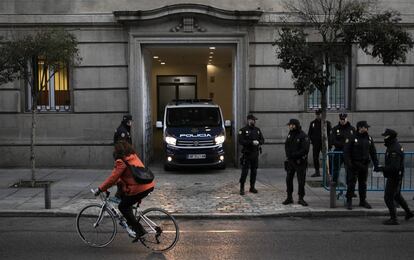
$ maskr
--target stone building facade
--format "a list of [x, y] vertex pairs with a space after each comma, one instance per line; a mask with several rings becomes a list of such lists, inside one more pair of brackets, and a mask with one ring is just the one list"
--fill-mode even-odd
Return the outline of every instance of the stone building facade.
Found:
[[[237, 164], [238, 147], [232, 133], [244, 125], [246, 114], [252, 113], [259, 118], [258, 125], [263, 131], [266, 140], [261, 157], [261, 166], [280, 166], [284, 159], [283, 144], [288, 131], [286, 124], [290, 118], [298, 118], [306, 130], [313, 117], [312, 97], [299, 96], [294, 89], [290, 73], [283, 71], [278, 65], [273, 44], [277, 37], [277, 30], [281, 27], [284, 11], [279, 0], [248, 1], [236, 0], [210, 1], [177, 1], [93, 0], [51, 1], [4, 0], [0, 2], [0, 35], [5, 39], [46, 27], [61, 27], [70, 31], [77, 37], [82, 63], [69, 69], [66, 76], [68, 99], [65, 104], [46, 104], [38, 114], [36, 152], [39, 167], [107, 167], [112, 165], [112, 136], [124, 113], [131, 113], [134, 119], [133, 138], [135, 147], [146, 161], [151, 161], [151, 156], [157, 153], [153, 145], [156, 137], [153, 128], [156, 122], [152, 112], [156, 110], [152, 85], [156, 78], [150, 52], [159, 47], [195, 47], [222, 46], [231, 49], [230, 79], [226, 85], [228, 97], [222, 101], [222, 106], [230, 104], [227, 112], [233, 123], [233, 132], [228, 135], [232, 157], [229, 161]], [[345, 70], [337, 76], [341, 81], [341, 93], [335, 96], [340, 104], [333, 102], [327, 118], [336, 125], [339, 112], [347, 111], [353, 124], [360, 120], [367, 120], [372, 127], [371, 134], [381, 144], [380, 133], [387, 127], [392, 127], [400, 133], [400, 139], [408, 151], [414, 149], [414, 52], [409, 53], [406, 63], [392, 66], [385, 66], [354, 48]], [[0, 167], [29, 167], [31, 113], [28, 109], [27, 86], [21, 81], [0, 86]], [[385, 8], [393, 8], [402, 13], [402, 25], [410, 32], [414, 32], [414, 2], [406, 0], [389, 0], [382, 3]], [[204, 95], [217, 97], [223, 95], [213, 90]], [[206, 76], [206, 81], [213, 83], [216, 77]]]

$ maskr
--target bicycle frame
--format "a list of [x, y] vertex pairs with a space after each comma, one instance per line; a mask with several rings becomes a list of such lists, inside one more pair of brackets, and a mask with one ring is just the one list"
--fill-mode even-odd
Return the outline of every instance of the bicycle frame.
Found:
[[[121, 220], [122, 215], [116, 207], [115, 207], [110, 203], [108, 203], [109, 193], [104, 194], [100, 192], [99, 196], [102, 201], [102, 204], [100, 212], [97, 220], [94, 224], [94, 227], [97, 227], [101, 221], [103, 217], [103, 213], [105, 208], [108, 208], [109, 210], [117, 220]], [[136, 208], [139, 218], [141, 218], [147, 224], [150, 229], [149, 233], [157, 233], [156, 226], [157, 228], [157, 224], [155, 223], [150, 219], [144, 215], [143, 215], [141, 210], [137, 207]]]
[[147, 217], [141, 213], [143, 212], [137, 208], [138, 214], [140, 219], [141, 218], [142, 218], [144, 222], [148, 225], [151, 230], [149, 233], [157, 233], [156, 229], [153, 227], [157, 227], [156, 223], [155, 223]]
[[[100, 211], [97, 221], [94, 223], [94, 227], [96, 227], [100, 225], [98, 224], [102, 221], [103, 217], [103, 213], [104, 211], [108, 206], [107, 198], [109, 197], [109, 193], [108, 195], [107, 193], [108, 197], [101, 193], [99, 196], [102, 201], [102, 205]], [[109, 208], [111, 213], [116, 212], [116, 209], [114, 207], [110, 206]], [[114, 214], [114, 217], [117, 219], [119, 219], [119, 214]]]

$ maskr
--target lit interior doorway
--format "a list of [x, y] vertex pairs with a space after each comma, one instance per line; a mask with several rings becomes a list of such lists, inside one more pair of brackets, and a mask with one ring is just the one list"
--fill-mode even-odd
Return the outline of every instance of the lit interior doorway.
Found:
[[[152, 163], [162, 164], [164, 159], [163, 135], [162, 130], [155, 127], [155, 122], [162, 120], [165, 104], [177, 98], [184, 99], [194, 98], [201, 99], [212, 99], [213, 103], [218, 104], [221, 108], [224, 119], [234, 121], [235, 112], [233, 107], [234, 83], [234, 66], [235, 46], [231, 45], [186, 45], [152, 45], [145, 48], [150, 54], [152, 59], [151, 66], [151, 109], [153, 126], [152, 143]], [[226, 129], [226, 139], [225, 143], [226, 163], [227, 166], [233, 166], [235, 136], [230, 127]]]

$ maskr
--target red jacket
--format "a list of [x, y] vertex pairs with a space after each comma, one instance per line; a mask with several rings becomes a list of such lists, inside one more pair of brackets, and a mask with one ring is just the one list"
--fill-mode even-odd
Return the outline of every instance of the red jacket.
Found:
[[[155, 186], [155, 182], [153, 181], [148, 184], [140, 184], [135, 181], [130, 171], [125, 164], [121, 159], [117, 159], [111, 174], [99, 187], [100, 191], [105, 191], [115, 184], [119, 181], [122, 185], [122, 189], [123, 193], [129, 196], [135, 195], [139, 193], [143, 192]], [[136, 154], [132, 154], [124, 158], [129, 164], [134, 166], [145, 167], [141, 161]]]

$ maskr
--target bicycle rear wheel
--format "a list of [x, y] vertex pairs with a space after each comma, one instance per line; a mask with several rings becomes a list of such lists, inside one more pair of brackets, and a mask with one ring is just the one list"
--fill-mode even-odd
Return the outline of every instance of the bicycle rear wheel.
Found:
[[105, 247], [113, 241], [117, 231], [117, 227], [116, 223], [115, 218], [111, 212], [106, 208], [102, 209], [102, 205], [97, 204], [93, 204], [85, 207], [81, 210], [77, 216], [76, 221], [76, 225], [78, 233], [81, 238], [84, 242], [90, 246], [95, 247]]
[[171, 249], [175, 246], [179, 239], [179, 228], [177, 223], [175, 219], [166, 211], [160, 208], [148, 208], [142, 212], [143, 217], [138, 218], [139, 223], [143, 226], [148, 233], [144, 237], [140, 239], [141, 243], [146, 247], [156, 252], [163, 252], [167, 251]]

